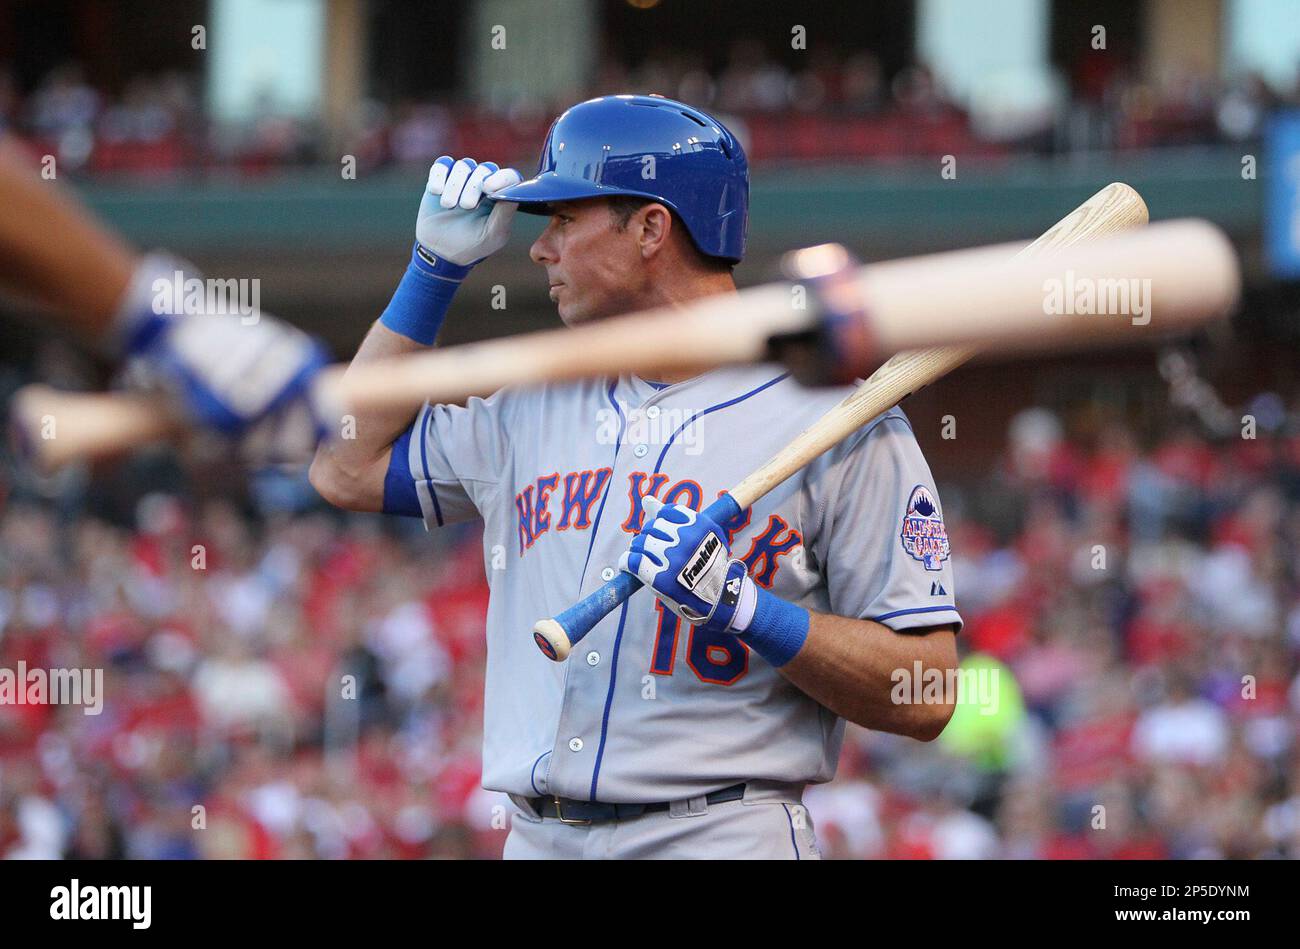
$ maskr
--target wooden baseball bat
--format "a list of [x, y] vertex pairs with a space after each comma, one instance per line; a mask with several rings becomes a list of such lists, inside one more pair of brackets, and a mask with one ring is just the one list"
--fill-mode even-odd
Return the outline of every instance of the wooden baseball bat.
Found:
[[[982, 351], [1009, 352], [1055, 351], [1071, 345], [1132, 340], [1189, 330], [1229, 310], [1240, 288], [1235, 254], [1225, 235], [1206, 221], [1184, 220], [1158, 224], [1139, 233], [1110, 235], [1080, 248], [1058, 240], [1035, 245], [1049, 252], [1017, 257], [1024, 244], [1011, 243], [874, 263], [859, 269], [857, 277], [877, 361], [899, 352], [940, 345], [978, 345]], [[362, 409], [458, 401], [513, 386], [633, 372], [649, 379], [662, 370], [698, 370], [765, 361], [770, 337], [813, 327], [819, 315], [790, 282], [778, 282], [700, 299], [685, 306], [616, 317], [572, 328], [544, 331], [416, 354], [351, 368], [345, 381], [330, 382], [336, 404]], [[1045, 283], [1106, 286], [1133, 280], [1151, 280], [1150, 323], [1136, 325], [1123, 315], [1045, 311]], [[1110, 214], [1132, 212], [1127, 185], [1111, 185], [1057, 225], [1090, 237], [1110, 234], [1115, 228], [1102, 229]]]
[[[898, 352], [844, 399], [761, 466], [704, 509], [703, 514], [723, 526], [799, 470], [901, 400], [963, 364], [980, 349], [971, 345]], [[1126, 184], [1112, 182], [1019, 252], [1022, 259], [1119, 231], [1141, 227], [1148, 222], [1148, 209], [1139, 194]], [[640, 579], [622, 571], [592, 594], [555, 617], [538, 621], [534, 627], [534, 639], [543, 653], [554, 661], [562, 661], [587, 633], [642, 586]], [[925, 298], [929, 288], [924, 282], [913, 285], [914, 294]]]
[[[1017, 243], [883, 262], [862, 268], [857, 276], [877, 360], [897, 352], [938, 345], [978, 345], [981, 351], [1053, 351], [1073, 345], [1144, 339], [1192, 329], [1230, 309], [1240, 285], [1235, 254], [1223, 233], [1204, 221], [1186, 220], [1155, 225], [1140, 233], [1103, 237], [1080, 248], [1053, 240], [1049, 250], [1011, 260]], [[700, 300], [688, 306], [613, 318], [592, 324], [431, 351], [350, 368], [332, 367], [319, 375], [314, 395], [326, 418], [398, 406], [414, 408], [423, 402], [458, 402], [472, 395], [487, 395], [502, 387], [628, 372], [650, 377], [664, 369], [701, 371], [723, 365], [764, 361], [769, 337], [810, 327], [816, 320], [815, 306], [801, 307], [790, 283], [776, 283]], [[47, 389], [17, 400], [15, 419], [36, 462], [47, 468], [100, 453], [119, 452], [185, 427], [177, 413], [165, 420], [166, 401], [155, 396], [65, 397], [56, 412], [46, 404]], [[1046, 313], [1048, 283], [1060, 284], [1062, 301], [1074, 304], [1071, 288], [1092, 286], [1105, 306], [1108, 287], [1123, 292], [1123, 307], [1142, 302], [1145, 315], [1101, 314], [1070, 306], [1060, 313]], [[1107, 214], [1090, 202], [1061, 224], [1087, 236], [1107, 233], [1098, 227]], [[52, 415], [64, 421], [57, 438], [39, 438], [41, 418]], [[1110, 187], [1097, 196], [1123, 214], [1123, 185]], [[68, 419], [84, 405], [94, 424]]]

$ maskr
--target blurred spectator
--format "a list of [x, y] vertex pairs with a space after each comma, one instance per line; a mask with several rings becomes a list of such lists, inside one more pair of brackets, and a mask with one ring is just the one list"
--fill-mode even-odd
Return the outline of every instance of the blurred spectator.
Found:
[[75, 132], [87, 132], [98, 117], [102, 99], [101, 94], [86, 83], [82, 70], [78, 64], [66, 64], [51, 71], [32, 94], [27, 104], [27, 122], [36, 134], [54, 138]]
[[728, 63], [719, 78], [719, 107], [728, 111], [776, 111], [789, 105], [789, 74], [782, 66], [768, 57], [761, 42], [753, 38], [741, 38], [734, 41], [730, 50]]
[[1170, 762], [1191, 765], [1213, 765], [1219, 763], [1228, 753], [1229, 728], [1223, 711], [1212, 702], [1196, 697], [1179, 678], [1174, 678], [1169, 685], [1169, 696], [1164, 702], [1145, 711], [1138, 717], [1133, 734], [1133, 751], [1140, 761], [1158, 763]]
[[391, 150], [393, 159], [399, 163], [423, 165], [429, 164], [433, 158], [452, 150], [452, 124], [446, 110], [430, 104], [407, 103], [399, 112], [399, 118], [391, 131]]

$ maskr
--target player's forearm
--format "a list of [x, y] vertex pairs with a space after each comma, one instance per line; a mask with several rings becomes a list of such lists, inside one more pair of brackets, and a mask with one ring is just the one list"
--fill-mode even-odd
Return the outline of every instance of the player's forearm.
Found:
[[108, 329], [136, 265], [137, 256], [126, 243], [111, 235], [83, 210], [53, 181], [42, 179], [39, 172], [11, 142], [0, 140], [0, 245], [0, 284], [7, 290], [52, 307], [56, 317], [94, 341], [100, 339]]
[[[340, 429], [320, 443], [310, 470], [310, 480], [320, 493], [333, 504], [352, 510], [379, 512], [383, 507], [384, 477], [388, 467], [392, 443], [411, 423], [415, 413], [408, 409], [355, 412], [352, 418], [336, 420]], [[425, 348], [414, 340], [393, 331], [377, 321], [370, 329], [348, 368], [413, 352]]]
[[895, 703], [897, 670], [904, 670], [909, 678], [915, 674], [915, 663], [920, 661], [922, 670], [955, 668], [957, 663], [955, 635], [950, 625], [923, 632], [898, 633], [879, 623], [811, 612], [808, 636], [799, 652], [779, 670], [799, 688], [842, 717], [865, 727], [924, 740], [936, 738], [952, 715], [952, 696], [944, 695], [941, 702]]
[[[515, 204], [494, 202], [488, 195], [521, 179], [517, 172], [486, 162], [481, 165], [468, 158], [456, 162], [444, 155], [432, 165], [417, 218], [416, 240], [407, 270], [379, 321], [370, 330], [352, 365], [408, 353], [434, 343], [455, 293], [476, 263], [500, 249], [506, 242]], [[385, 490], [390, 459], [400, 466], [402, 459], [391, 459], [393, 443], [410, 424], [415, 412], [387, 411], [358, 414], [342, 437], [331, 438], [318, 450], [309, 474], [313, 485], [330, 502], [350, 510], [411, 513], [403, 504], [386, 505]]]

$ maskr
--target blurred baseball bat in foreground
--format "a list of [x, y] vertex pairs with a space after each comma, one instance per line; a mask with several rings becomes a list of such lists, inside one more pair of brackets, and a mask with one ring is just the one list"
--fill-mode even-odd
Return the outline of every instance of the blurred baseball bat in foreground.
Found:
[[[1192, 330], [1229, 310], [1240, 292], [1235, 252], [1222, 232], [1205, 221], [1185, 220], [1155, 225], [1140, 232], [1102, 238], [1084, 245], [1011, 259], [1021, 244], [1005, 244], [877, 263], [859, 269], [852, 281], [840, 280], [840, 293], [854, 287], [858, 296], [850, 308], [860, 324], [850, 338], [868, 342], [835, 359], [828, 380], [864, 375], [892, 353], [932, 346], [978, 346], [983, 353], [1055, 351], [1072, 347], [1146, 341]], [[357, 410], [459, 401], [508, 386], [632, 372], [651, 378], [662, 370], [701, 370], [772, 359], [771, 338], [780, 341], [775, 353], [807, 371], [809, 346], [823, 354], [810, 363], [825, 362], [825, 342], [799, 338], [816, 327], [821, 312], [807, 287], [781, 282], [699, 300], [688, 306], [617, 317], [570, 329], [551, 330], [437, 350], [347, 369], [332, 367], [317, 378], [315, 397], [329, 420]], [[55, 401], [49, 389], [23, 392], [15, 404], [15, 423], [36, 461], [46, 467], [125, 450], [177, 430], [183, 422], [159, 418], [163, 402], [138, 396], [64, 396]], [[58, 437], [40, 437], [53, 420]]]

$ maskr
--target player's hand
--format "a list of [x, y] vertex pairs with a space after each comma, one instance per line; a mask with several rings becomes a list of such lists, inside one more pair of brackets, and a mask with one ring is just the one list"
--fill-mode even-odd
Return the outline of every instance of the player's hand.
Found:
[[239, 440], [245, 460], [261, 463], [307, 459], [325, 429], [312, 402], [311, 382], [329, 358], [321, 342], [288, 324], [261, 312], [212, 314], [170, 313], [165, 301], [177, 299], [169, 290], [178, 270], [187, 281], [197, 274], [170, 257], [146, 257], [133, 279], [119, 324], [122, 329], [127, 382], [136, 388], [164, 393], [197, 428]]
[[508, 240], [511, 223], [518, 206], [514, 203], [492, 201], [491, 194], [522, 181], [522, 177], [515, 169], [501, 169], [493, 162], [478, 163], [470, 157], [454, 161], [450, 156], [441, 156], [432, 164], [418, 216], [416, 230], [417, 241], [430, 254], [462, 266], [475, 264], [500, 249]]
[[720, 631], [728, 630], [747, 586], [753, 584], [742, 561], [731, 558], [725, 530], [711, 519], [684, 506], [673, 504], [666, 505], [655, 497], [647, 497], [641, 502], [646, 524], [619, 559], [619, 568], [638, 577], [675, 613], [693, 624]]

